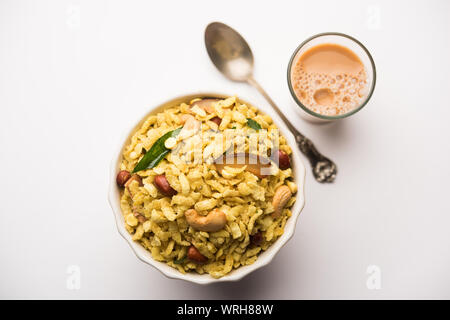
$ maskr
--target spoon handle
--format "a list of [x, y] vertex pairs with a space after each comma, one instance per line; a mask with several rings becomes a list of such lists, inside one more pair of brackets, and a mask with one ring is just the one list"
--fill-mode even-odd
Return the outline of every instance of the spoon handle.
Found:
[[247, 82], [258, 90], [270, 104], [275, 110], [285, 123], [294, 135], [297, 141], [301, 140], [306, 137], [298, 131], [285, 116], [263, 88], [261, 86], [251, 75], [247, 80]]
[[311, 140], [306, 137], [295, 128], [292, 124], [281, 111], [275, 103], [257, 81], [251, 76], [247, 80], [247, 82], [258, 90], [270, 104], [275, 110], [281, 118], [285, 123], [291, 132], [293, 133], [300, 150], [308, 159], [310, 163], [313, 168], [314, 176], [318, 182], [330, 182], [334, 179], [334, 175], [330, 181], [320, 176], [320, 172], [316, 172], [327, 168], [322, 166], [320, 162], [326, 161], [328, 165], [333, 167], [335, 171], [335, 166], [333, 162], [321, 154], [314, 145]]

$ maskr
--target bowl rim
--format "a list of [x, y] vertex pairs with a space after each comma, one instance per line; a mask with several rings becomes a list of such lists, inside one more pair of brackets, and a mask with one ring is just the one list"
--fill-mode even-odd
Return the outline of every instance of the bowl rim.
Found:
[[[162, 262], [157, 261], [152, 258], [150, 252], [144, 248], [141, 244], [132, 240], [132, 237], [125, 228], [123, 215], [120, 206], [120, 194], [116, 182], [116, 177], [119, 164], [121, 160], [124, 147], [128, 144], [131, 137], [142, 124], [147, 117], [160, 111], [183, 101], [185, 102], [197, 97], [215, 97], [224, 98], [232, 96], [236, 96], [241, 102], [254, 106], [249, 100], [240, 96], [230, 94], [211, 92], [200, 92], [183, 94], [162, 102], [153, 104], [139, 119], [131, 125], [127, 127], [120, 137], [121, 142], [118, 147], [114, 149], [113, 155], [110, 165], [110, 176], [108, 196], [108, 200], [114, 215], [117, 229], [119, 233], [126, 241], [139, 260], [150, 265], [159, 271], [165, 276], [171, 279], [178, 279], [202, 285], [221, 282], [237, 281], [254, 271], [267, 265], [271, 262], [282, 247], [291, 239], [294, 234], [298, 219], [305, 204], [305, 187], [306, 169], [303, 162], [300, 157], [300, 152], [298, 148], [292, 147], [292, 153], [294, 168], [294, 175], [298, 190], [296, 194], [297, 199], [292, 209], [292, 215], [287, 221], [283, 234], [265, 251], [261, 253], [253, 264], [246, 266], [241, 266], [223, 277], [216, 279], [206, 273], [202, 275], [195, 273], [188, 273], [184, 274]], [[287, 139], [289, 146], [296, 146], [295, 138], [284, 123], [281, 120], [278, 115], [272, 112], [267, 112], [258, 107], [258, 109], [261, 113], [270, 115], [282, 134]]]

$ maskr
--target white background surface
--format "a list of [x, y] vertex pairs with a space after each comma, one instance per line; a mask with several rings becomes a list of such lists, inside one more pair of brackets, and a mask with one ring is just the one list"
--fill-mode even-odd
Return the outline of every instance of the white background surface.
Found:
[[[101, 298], [194, 299], [251, 298], [294, 299], [334, 298], [450, 298], [450, 274], [449, 129], [450, 19], [450, 1], [280, 1], [73, 1], [2, 1], [0, 7], [0, 298]], [[167, 279], [156, 270], [138, 260], [118, 233], [107, 199], [108, 171], [113, 152], [124, 129], [156, 103], [191, 91], [218, 91], [251, 97], [254, 104], [267, 111], [268, 106], [255, 90], [243, 84], [231, 83], [220, 75], [209, 61], [203, 42], [203, 29], [212, 21], [222, 21], [237, 29], [247, 39], [255, 54], [255, 76], [298, 127], [314, 140], [319, 149], [338, 163], [339, 173], [335, 185], [316, 184], [308, 168], [306, 191], [306, 205], [299, 220], [296, 233], [268, 267], [259, 270], [237, 283], [219, 284], [205, 287]], [[377, 87], [370, 103], [358, 114], [342, 122], [321, 126], [308, 124], [299, 118], [287, 87], [286, 69], [291, 53], [306, 37], [325, 31], [340, 31], [354, 36], [366, 45], [374, 57], [378, 73]], [[381, 268], [382, 284], [381, 290], [369, 290], [366, 285], [368, 265], [377, 265]], [[82, 288], [70, 291], [66, 286], [67, 268], [72, 265], [80, 266]]]

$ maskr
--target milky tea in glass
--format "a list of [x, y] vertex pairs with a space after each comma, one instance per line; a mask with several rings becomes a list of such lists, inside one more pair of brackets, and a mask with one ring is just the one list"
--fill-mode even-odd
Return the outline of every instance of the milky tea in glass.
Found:
[[289, 86], [294, 98], [306, 113], [306, 120], [329, 121], [345, 117], [358, 111], [367, 101], [373, 90], [374, 80], [374, 67], [368, 70], [358, 54], [345, 45], [334, 42], [323, 42], [308, 47], [296, 54], [295, 58], [291, 60], [288, 77]]

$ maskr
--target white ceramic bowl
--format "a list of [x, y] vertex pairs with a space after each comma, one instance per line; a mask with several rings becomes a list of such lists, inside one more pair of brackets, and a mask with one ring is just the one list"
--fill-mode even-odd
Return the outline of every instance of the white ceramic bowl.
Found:
[[[304, 196], [305, 178], [305, 167], [300, 157], [300, 152], [296, 144], [294, 137], [287, 128], [285, 124], [276, 116], [272, 115], [273, 120], [287, 140], [292, 149], [291, 161], [296, 182], [299, 188], [296, 195], [297, 200], [291, 210], [293, 214], [287, 221], [283, 235], [264, 252], [262, 252], [254, 263], [248, 266], [242, 266], [232, 271], [222, 278], [216, 279], [207, 274], [201, 275], [193, 272], [184, 274], [162, 262], [154, 260], [149, 252], [137, 242], [133, 241], [131, 236], [124, 227], [124, 219], [120, 206], [120, 190], [116, 183], [116, 176], [119, 170], [119, 166], [122, 159], [122, 153], [124, 148], [129, 142], [131, 137], [149, 115], [159, 112], [165, 109], [176, 105], [182, 102], [187, 102], [197, 97], [214, 97], [225, 98], [231, 95], [218, 94], [216, 93], [198, 93], [196, 94], [184, 95], [161, 104], [152, 109], [139, 120], [139, 122], [129, 129], [121, 141], [113, 156], [110, 171], [109, 202], [112, 208], [116, 222], [117, 227], [119, 232], [128, 243], [140, 260], [154, 267], [166, 276], [170, 278], [184, 280], [199, 284], [205, 284], [229, 281], [236, 281], [241, 279], [250, 273], [270, 263], [277, 253], [287, 242], [293, 235], [298, 218], [305, 202]], [[238, 99], [249, 105], [253, 105], [240, 98]]]

